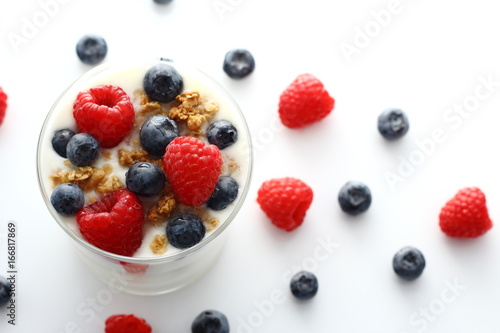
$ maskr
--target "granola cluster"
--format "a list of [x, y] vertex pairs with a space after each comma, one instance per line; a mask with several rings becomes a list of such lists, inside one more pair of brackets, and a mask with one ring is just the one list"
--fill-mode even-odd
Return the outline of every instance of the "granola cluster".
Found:
[[99, 194], [106, 195], [124, 186], [117, 176], [111, 174], [113, 169], [111, 165], [105, 164], [102, 169], [90, 166], [80, 167], [75, 167], [69, 170], [57, 170], [51, 177], [51, 181], [54, 188], [59, 185], [65, 183], [73, 183], [77, 185], [85, 192], [96, 190]]
[[150, 245], [151, 251], [155, 254], [163, 254], [165, 253], [167, 249], [167, 245], [168, 241], [166, 235], [164, 234], [156, 234], [153, 240]]
[[148, 152], [142, 149], [137, 150], [129, 151], [125, 149], [118, 149], [118, 160], [121, 166], [126, 167], [131, 167], [134, 163], [141, 162], [148, 162], [154, 164], [163, 169], [162, 159], [155, 159], [150, 156]]
[[218, 107], [215, 103], [206, 101], [204, 98], [201, 98], [199, 92], [195, 91], [189, 91], [181, 94], [176, 97], [177, 102], [170, 110], [168, 116], [178, 122], [185, 122], [188, 130], [191, 136], [198, 136], [202, 134], [202, 126], [217, 113]]

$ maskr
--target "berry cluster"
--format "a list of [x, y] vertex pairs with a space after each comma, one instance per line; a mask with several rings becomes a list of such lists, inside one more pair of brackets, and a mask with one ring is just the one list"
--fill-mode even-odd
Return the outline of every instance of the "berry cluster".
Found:
[[[125, 175], [125, 188], [120, 188], [85, 206], [86, 199], [84, 191], [76, 183], [64, 183], [57, 186], [52, 193], [50, 200], [56, 212], [64, 216], [75, 216], [83, 238], [91, 244], [103, 250], [119, 255], [132, 256], [141, 245], [143, 237], [143, 224], [145, 217], [145, 200], [150, 197], [160, 196], [167, 187], [172, 190], [178, 203], [187, 206], [202, 206], [215, 210], [225, 209], [237, 198], [239, 186], [234, 178], [222, 175], [223, 158], [220, 152], [238, 141], [238, 130], [231, 122], [223, 120], [214, 121], [207, 125], [206, 136], [207, 143], [197, 138], [183, 135], [175, 120], [163, 114], [154, 114], [137, 126], [140, 147], [152, 157], [163, 162], [159, 164], [141, 160], [132, 164]], [[52, 147], [56, 153], [76, 167], [92, 167], [101, 159], [104, 150], [113, 148], [123, 143], [128, 145], [133, 133], [136, 112], [131, 99], [122, 88], [112, 85], [101, 85], [79, 92], [73, 105], [73, 114], [76, 129], [66, 128], [57, 130], [52, 137]], [[146, 72], [143, 79], [143, 88], [148, 99], [169, 106], [183, 90], [183, 79], [174, 66], [162, 60]], [[180, 213], [168, 219], [165, 231], [169, 244], [180, 249], [188, 248], [197, 244], [204, 238], [206, 231], [203, 222], [194, 214]]]

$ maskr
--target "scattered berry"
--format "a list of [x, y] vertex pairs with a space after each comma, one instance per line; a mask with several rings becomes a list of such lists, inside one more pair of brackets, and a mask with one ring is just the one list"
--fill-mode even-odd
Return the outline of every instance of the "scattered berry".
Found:
[[203, 238], [205, 234], [205, 227], [202, 221], [196, 216], [189, 214], [181, 214], [169, 220], [166, 227], [166, 235], [169, 243], [177, 248], [184, 249], [189, 248], [199, 243]]
[[150, 325], [143, 319], [135, 316], [131, 314], [127, 315], [123, 314], [110, 316], [105, 323], [105, 333], [151, 333], [152, 329]]
[[318, 288], [318, 281], [316, 277], [313, 273], [305, 271], [300, 271], [293, 276], [290, 283], [290, 288], [293, 295], [297, 298], [301, 300], [305, 300], [313, 298], [317, 294]]
[[85, 239], [91, 244], [105, 251], [124, 256], [132, 256], [136, 250], [140, 247], [142, 240], [142, 226], [144, 218], [144, 211], [142, 202], [133, 193], [126, 189], [118, 189], [99, 200], [81, 209], [78, 213], [76, 218], [80, 231]]
[[237, 141], [238, 137], [238, 132], [235, 126], [231, 123], [227, 121], [223, 120], [219, 120], [214, 122], [210, 124], [206, 132], [207, 138], [209, 143], [217, 146], [221, 150], [233, 144]]
[[106, 42], [101, 36], [95, 35], [84, 35], [78, 42], [76, 47], [76, 51], [79, 58], [83, 63], [92, 65], [100, 62], [104, 59], [106, 55], [108, 50]]
[[163, 159], [164, 169], [167, 177], [179, 202], [188, 206], [200, 206], [208, 200], [213, 192], [220, 175], [223, 162], [219, 149], [214, 145], [207, 145], [202, 141], [193, 137], [179, 136], [172, 141], [167, 147]]
[[279, 115], [283, 124], [290, 128], [299, 128], [304, 127], [321, 120], [331, 113], [334, 107], [334, 100], [325, 89], [321, 81], [311, 74], [302, 74], [297, 77], [286, 89], [280, 96], [279, 109]]
[[207, 202], [208, 207], [214, 210], [222, 210], [224, 209], [237, 198], [239, 187], [237, 182], [232, 178], [228, 176], [221, 176], [218, 181], [212, 194], [210, 198]]
[[173, 66], [163, 63], [159, 63], [148, 70], [144, 77], [143, 86], [148, 97], [156, 101], [165, 103], [173, 101], [177, 95], [178, 95], [182, 92], [183, 84], [182, 78]]
[[79, 133], [71, 137], [67, 145], [66, 149], [66, 153], [67, 157], [72, 164], [79, 167], [91, 165], [99, 156], [100, 149], [98, 141], [91, 135], [87, 133]]
[[425, 261], [424, 257], [421, 252], [417, 249], [413, 247], [404, 247], [395, 254], [393, 258], [393, 268], [396, 274], [402, 278], [406, 280], [414, 280], [419, 277], [422, 273], [425, 267]]
[[226, 316], [222, 313], [218, 311], [214, 310], [205, 310], [198, 315], [194, 320], [192, 324], [191, 329], [192, 333], [230, 333], [229, 324]]
[[462, 189], [450, 200], [449, 200], [441, 210], [439, 217], [439, 224], [442, 231], [447, 235], [451, 237], [470, 238], [474, 238], [482, 235], [492, 228], [492, 222], [489, 217], [485, 195], [479, 188], [472, 187]]
[[174, 120], [164, 115], [154, 115], [144, 122], [140, 130], [140, 139], [143, 147], [150, 155], [161, 157], [165, 152], [166, 147], [173, 139], [179, 135], [177, 124]]
[[312, 202], [313, 196], [313, 190], [306, 184], [299, 179], [289, 178], [282, 178], [274, 179], [264, 182], [259, 189], [257, 201], [261, 208], [276, 226], [287, 231], [292, 231], [302, 224], [307, 211]]
[[67, 149], [67, 145], [69, 141], [75, 134], [72, 130], [68, 129], [64, 129], [56, 131], [52, 139], [52, 146], [58, 155], [64, 158], [67, 158], [66, 149]]
[[11, 285], [9, 281], [4, 277], [0, 275], [0, 307], [2, 307], [8, 303], [10, 301], [11, 297]]
[[95, 137], [103, 148], [111, 148], [119, 144], [122, 140], [131, 130], [135, 119], [135, 111], [128, 95], [119, 87], [111, 85], [101, 85], [79, 93], [73, 105], [74, 110], [73, 113], [78, 128], [78, 132], [85, 132], [90, 134]]
[[223, 65], [223, 69], [226, 74], [230, 77], [234, 79], [241, 79], [247, 76], [253, 72], [255, 68], [255, 61], [252, 55], [248, 50], [244, 49], [234, 49], [227, 52], [224, 59]]
[[157, 165], [147, 162], [135, 162], [126, 173], [126, 185], [128, 189], [138, 195], [145, 196], [150, 196], [158, 194], [162, 191], [165, 183], [165, 176], [161, 169]]
[[50, 200], [52, 205], [57, 212], [58, 213], [64, 216], [69, 216], [74, 215], [83, 208], [85, 200], [83, 191], [81, 189], [78, 185], [71, 183], [65, 183], [57, 186], [52, 193]]
[[381, 134], [385, 139], [390, 140], [395, 140], [404, 136], [408, 132], [409, 128], [409, 123], [408, 118], [405, 112], [399, 109], [388, 109], [381, 113], [378, 119], [378, 129]]
[[363, 183], [355, 181], [349, 181], [343, 186], [339, 192], [338, 197], [338, 201], [342, 210], [347, 214], [355, 216], [367, 211], [371, 204], [372, 199], [370, 189]]
[[8, 96], [4, 93], [3, 89], [0, 86], [0, 125], [2, 124], [6, 113], [7, 105], [7, 100]]

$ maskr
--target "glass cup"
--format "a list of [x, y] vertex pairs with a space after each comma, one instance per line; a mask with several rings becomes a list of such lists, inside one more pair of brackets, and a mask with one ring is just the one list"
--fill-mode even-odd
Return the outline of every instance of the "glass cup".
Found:
[[[197, 280], [209, 270], [220, 255], [228, 235], [227, 227], [235, 219], [246, 197], [250, 183], [253, 162], [252, 157], [251, 141], [247, 124], [241, 111], [236, 102], [222, 86], [206, 74], [192, 67], [161, 58], [148, 61], [133, 61], [100, 65], [89, 71], [67, 88], [56, 101], [49, 112], [42, 127], [37, 147], [37, 170], [40, 189], [47, 208], [57, 223], [73, 241], [78, 253], [90, 270], [100, 279], [112, 287], [132, 294], [147, 295], [163, 294], [177, 290]], [[142, 89], [142, 77], [150, 67], [165, 60], [176, 69], [184, 80], [184, 91], [194, 87], [219, 105], [219, 111], [213, 120], [228, 118], [238, 128], [238, 140], [233, 146], [224, 160], [228, 157], [237, 162], [236, 174], [239, 187], [238, 198], [221, 213], [218, 226], [213, 230], [206, 233], [205, 237], [197, 244], [188, 249], [180, 250], [170, 247], [164, 254], [127, 257], [104, 251], [87, 242], [79, 232], [75, 216], [66, 217], [57, 213], [50, 202], [50, 198], [53, 188], [50, 178], [53, 173], [63, 167], [65, 159], [56, 154], [52, 147], [51, 141], [55, 131], [65, 128], [77, 129], [72, 114], [74, 100], [79, 92], [101, 84], [113, 84], [121, 87], [132, 99], [137, 89]], [[152, 227], [145, 222], [145, 229]], [[137, 112], [137, 101], [133, 102]], [[225, 156], [225, 149], [220, 152]]]

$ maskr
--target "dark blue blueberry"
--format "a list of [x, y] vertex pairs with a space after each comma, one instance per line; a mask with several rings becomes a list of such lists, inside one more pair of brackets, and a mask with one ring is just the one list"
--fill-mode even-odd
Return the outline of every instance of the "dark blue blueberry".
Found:
[[297, 299], [305, 300], [313, 298], [316, 294], [318, 290], [318, 281], [315, 275], [309, 272], [305, 271], [300, 271], [293, 276], [290, 283], [291, 292]]
[[181, 214], [169, 220], [166, 227], [166, 235], [170, 244], [177, 248], [184, 249], [189, 248], [199, 243], [203, 238], [205, 234], [205, 227], [202, 221], [196, 216], [189, 214]]
[[11, 285], [9, 281], [4, 277], [0, 275], [0, 307], [7, 305], [11, 298]]
[[409, 128], [409, 121], [407, 116], [405, 112], [399, 109], [388, 109], [381, 113], [378, 119], [378, 129], [381, 134], [385, 139], [390, 140], [395, 140], [402, 137], [408, 132]]
[[143, 88], [150, 99], [164, 103], [172, 101], [182, 92], [183, 86], [183, 80], [174, 67], [165, 63], [159, 63], [150, 68], [145, 75], [143, 82]]
[[63, 130], [58, 130], [54, 135], [52, 139], [52, 145], [57, 154], [64, 158], [66, 158], [67, 157], [66, 150], [67, 145], [69, 141], [75, 134], [72, 130], [68, 129], [61, 129]]
[[237, 141], [238, 137], [238, 132], [235, 126], [231, 123], [227, 121], [223, 120], [219, 120], [214, 122], [210, 124], [206, 132], [207, 138], [210, 143], [215, 145], [221, 150], [233, 144]]
[[155, 3], [162, 4], [167, 4], [173, 1], [171, 0], [154, 0]]
[[83, 63], [88, 64], [96, 64], [102, 61], [106, 55], [108, 50], [106, 42], [101, 36], [95, 35], [86, 35], [81, 38], [77, 44], [76, 49], [77, 54], [79, 58]]
[[413, 247], [409, 246], [403, 248], [396, 253], [393, 258], [393, 268], [396, 274], [402, 278], [406, 280], [414, 280], [419, 277], [422, 273], [425, 267], [425, 259], [421, 252], [417, 249]]
[[214, 210], [222, 210], [224, 209], [237, 198], [239, 187], [237, 182], [233, 178], [226, 176], [221, 176], [218, 181], [212, 194], [210, 198], [207, 202], [208, 207]]
[[143, 148], [149, 153], [154, 156], [160, 157], [164, 155], [166, 147], [171, 141], [179, 135], [177, 124], [174, 120], [164, 115], [154, 115], [144, 122], [140, 130], [140, 138]]
[[255, 68], [255, 61], [252, 55], [248, 50], [244, 49], [234, 49], [227, 52], [225, 56], [223, 65], [223, 69], [228, 76], [234, 79], [239, 79], [243, 78], [247, 76], [253, 72]]
[[83, 192], [80, 187], [75, 184], [71, 183], [65, 183], [58, 185], [52, 193], [50, 200], [52, 205], [56, 211], [58, 213], [64, 216], [68, 216], [75, 215], [78, 211], [82, 209], [84, 205], [84, 196]]
[[222, 313], [218, 311], [214, 310], [206, 310], [199, 314], [194, 320], [192, 324], [191, 329], [192, 333], [230, 333], [229, 324], [226, 316]]
[[360, 182], [354, 181], [350, 181], [345, 184], [341, 189], [338, 196], [338, 201], [342, 210], [346, 213], [354, 216], [362, 213], [368, 210], [371, 204], [372, 199], [370, 190], [366, 185]]
[[158, 194], [162, 191], [165, 181], [165, 176], [160, 167], [154, 164], [146, 162], [137, 162], [132, 165], [125, 175], [126, 179], [126, 185], [128, 189], [138, 195], [145, 196], [150, 196]]
[[87, 166], [91, 164], [98, 158], [100, 150], [98, 141], [91, 135], [87, 133], [78, 133], [73, 136], [69, 141], [67, 145], [66, 151], [67, 157], [73, 165], [80, 167]]

